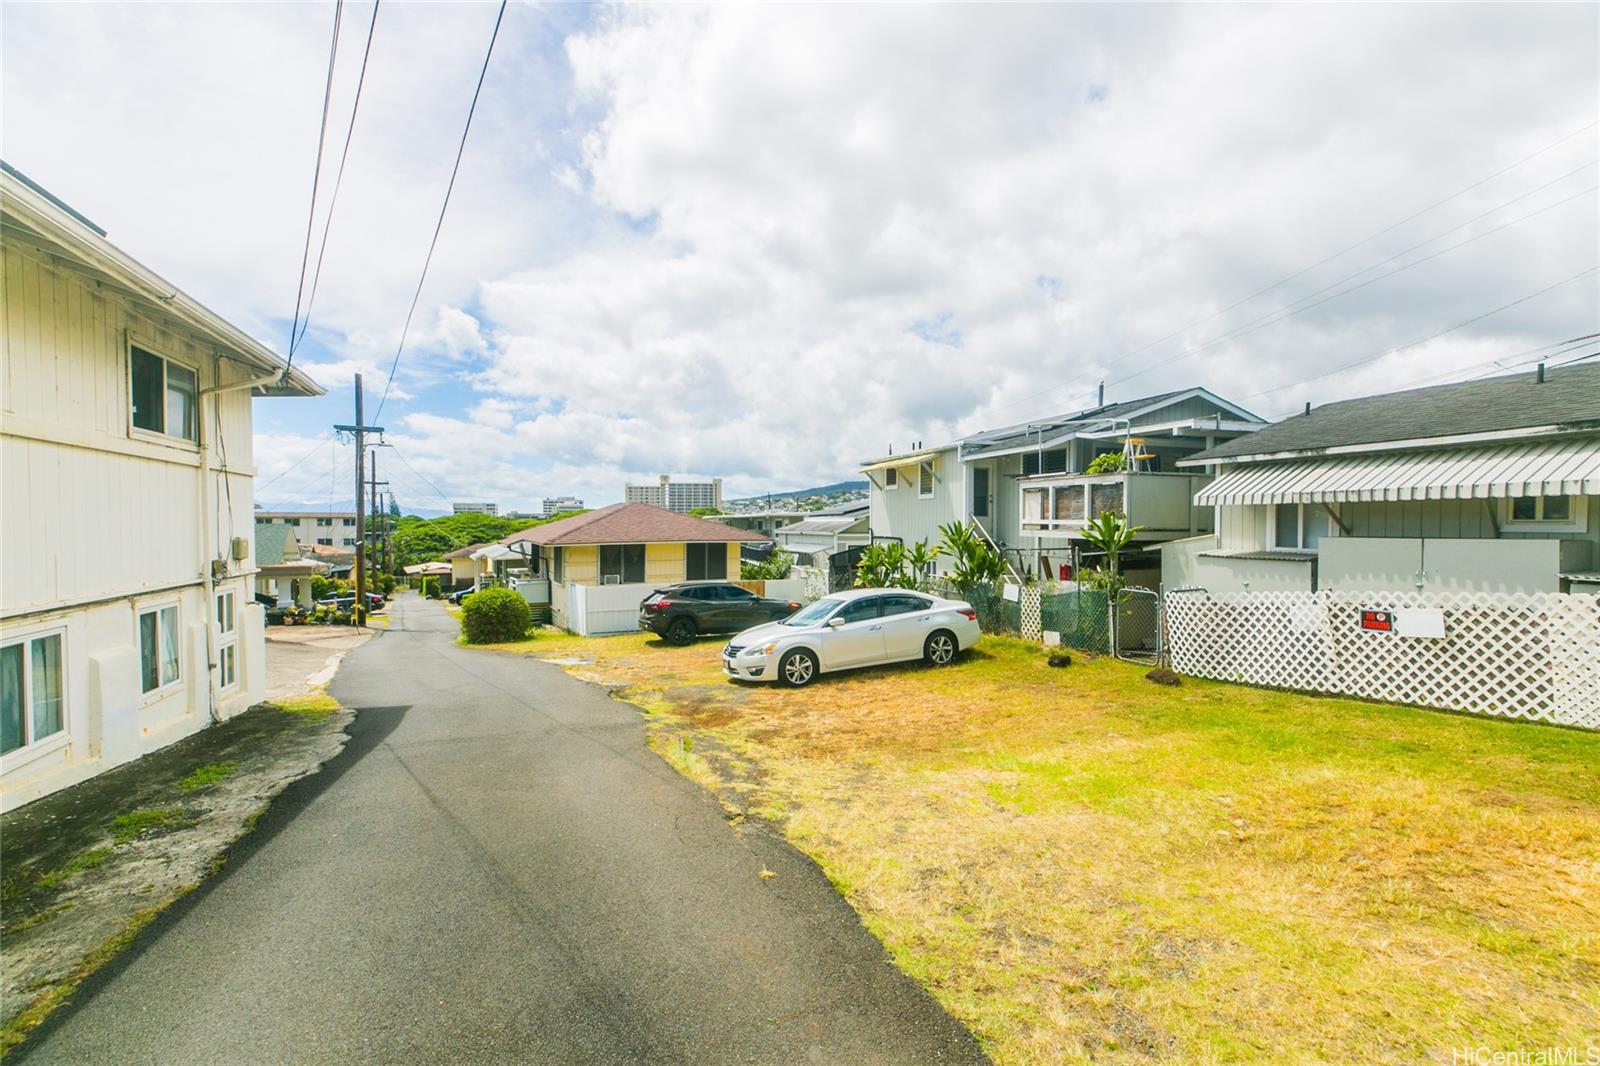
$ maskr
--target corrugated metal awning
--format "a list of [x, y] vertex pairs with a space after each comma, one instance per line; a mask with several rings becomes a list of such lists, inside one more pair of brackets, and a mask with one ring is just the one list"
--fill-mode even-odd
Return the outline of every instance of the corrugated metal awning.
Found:
[[1439, 500], [1554, 495], [1600, 494], [1600, 439], [1531, 442], [1482, 448], [1384, 454], [1243, 465], [1218, 477], [1194, 497], [1197, 505]]
[[937, 469], [939, 455], [944, 449], [924, 449], [871, 462], [859, 468], [863, 472], [869, 472], [893, 468], [901, 468], [906, 466], [915, 465], [923, 461], [932, 461]]

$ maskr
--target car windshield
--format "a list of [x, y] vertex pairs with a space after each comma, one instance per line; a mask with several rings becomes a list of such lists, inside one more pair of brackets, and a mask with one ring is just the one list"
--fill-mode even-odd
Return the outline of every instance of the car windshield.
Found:
[[841, 605], [844, 601], [838, 599], [824, 598], [805, 607], [781, 622], [787, 626], [802, 627], [814, 625], [819, 623]]

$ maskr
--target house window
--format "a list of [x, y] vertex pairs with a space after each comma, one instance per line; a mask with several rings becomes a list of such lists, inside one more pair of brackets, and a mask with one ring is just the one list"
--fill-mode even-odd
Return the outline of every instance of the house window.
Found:
[[1273, 536], [1271, 547], [1311, 551], [1316, 550], [1321, 539], [1329, 533], [1330, 517], [1326, 509], [1319, 504], [1278, 504], [1273, 506], [1272, 527]]
[[931, 498], [934, 494], [934, 486], [935, 482], [933, 465], [932, 461], [925, 461], [919, 464], [919, 471], [918, 494], [919, 498]]
[[600, 545], [600, 584], [628, 584], [644, 582], [645, 548], [643, 544]]
[[1043, 488], [1024, 488], [1023, 493], [1022, 506], [1022, 528], [1037, 530], [1045, 527], [1050, 489]]
[[1042, 451], [1025, 452], [1022, 456], [1022, 472], [1025, 477], [1042, 473], [1065, 473], [1067, 468], [1067, 451], [1064, 447]]
[[727, 578], [727, 546], [722, 543], [692, 543], [686, 545], [686, 580], [719, 580]]
[[354, 538], [347, 538], [349, 537], [343, 539], [344, 546], [349, 547], [353, 547], [356, 542]]
[[315, 521], [319, 527], [331, 527], [333, 524], [333, 519], [329, 517], [327, 518], [319, 518]]
[[1510, 502], [1510, 520], [1514, 522], [1571, 522], [1571, 502], [1568, 496], [1527, 496], [1514, 498]]
[[136, 346], [130, 349], [132, 424], [137, 429], [198, 442], [198, 384], [195, 370], [151, 353]]
[[333, 542], [331, 537], [327, 538], [317, 538], [316, 543], [323, 546], [332, 546]]
[[62, 633], [56, 632], [17, 641], [0, 648], [0, 754], [12, 752], [62, 732], [65, 726]]
[[138, 617], [141, 679], [142, 692], [149, 694], [175, 683], [180, 679], [178, 606], [172, 605], [141, 612]]
[[563, 550], [560, 546], [553, 548], [551, 568], [553, 582], [560, 583], [564, 582], [564, 565]]
[[226, 690], [237, 683], [237, 632], [236, 593], [230, 590], [219, 593], [216, 597], [216, 620], [218, 635], [218, 686]]
[[355, 519], [352, 517], [341, 519], [341, 524], [347, 527], [351, 527], [355, 526]]
[[893, 467], [885, 468], [885, 473], [884, 481], [885, 489], [893, 489], [898, 488], [899, 482], [897, 469]]

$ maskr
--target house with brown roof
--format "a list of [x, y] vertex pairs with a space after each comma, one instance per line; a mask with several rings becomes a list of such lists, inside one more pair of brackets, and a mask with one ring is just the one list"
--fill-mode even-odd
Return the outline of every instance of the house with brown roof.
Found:
[[488, 546], [487, 541], [467, 545], [445, 554], [440, 560], [450, 564], [450, 588], [455, 589], [471, 586], [476, 586], [493, 575], [488, 560], [476, 557], [475, 553]]
[[554, 623], [582, 635], [631, 631], [637, 627], [638, 602], [654, 588], [685, 581], [738, 579], [741, 543], [768, 541], [764, 535], [637, 502], [616, 504], [518, 532], [499, 542], [531, 559], [534, 572], [551, 580], [551, 607]]

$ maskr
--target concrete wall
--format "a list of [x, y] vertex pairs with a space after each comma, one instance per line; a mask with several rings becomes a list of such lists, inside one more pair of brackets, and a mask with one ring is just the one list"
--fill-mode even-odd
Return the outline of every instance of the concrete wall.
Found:
[[1203, 588], [1216, 595], [1253, 591], [1314, 591], [1314, 568], [1312, 560], [1272, 560], [1219, 557], [1213, 554], [1217, 549], [1214, 536], [1201, 536], [1160, 544], [1161, 566], [1160, 580], [1164, 589]]

